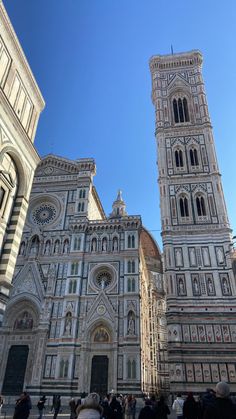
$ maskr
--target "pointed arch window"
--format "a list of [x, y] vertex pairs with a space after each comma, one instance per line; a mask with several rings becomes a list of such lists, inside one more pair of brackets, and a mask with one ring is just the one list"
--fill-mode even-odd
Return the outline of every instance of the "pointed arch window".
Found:
[[127, 377], [130, 379], [135, 379], [136, 377], [136, 362], [135, 360], [131, 360], [129, 359], [127, 363]]
[[189, 217], [189, 210], [188, 199], [185, 197], [181, 197], [179, 200], [179, 205], [180, 213], [181, 217]]
[[191, 148], [189, 152], [190, 158], [191, 167], [192, 166], [198, 166], [199, 164], [198, 153], [196, 149], [197, 148]]
[[135, 237], [132, 233], [132, 235], [128, 235], [128, 248], [135, 248]]
[[176, 150], [175, 151], [175, 161], [176, 167], [182, 167], [184, 166], [183, 159], [183, 154], [182, 150], [178, 149]]
[[196, 201], [197, 215], [200, 216], [206, 216], [206, 208], [205, 201], [203, 196], [198, 196], [196, 197]]
[[174, 122], [176, 123], [180, 123], [189, 122], [189, 116], [188, 103], [186, 97], [182, 98], [181, 99], [179, 96], [178, 101], [175, 97], [172, 102], [173, 104]]
[[128, 273], [135, 273], [135, 261], [133, 260], [129, 260], [127, 266]]

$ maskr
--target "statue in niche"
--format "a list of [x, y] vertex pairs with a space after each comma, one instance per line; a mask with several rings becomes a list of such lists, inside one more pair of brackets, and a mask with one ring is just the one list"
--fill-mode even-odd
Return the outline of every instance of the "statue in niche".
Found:
[[180, 249], [176, 249], [176, 266], [182, 266], [182, 253]]
[[91, 251], [94, 252], [97, 250], [97, 242], [95, 238], [92, 239]]
[[228, 279], [224, 277], [222, 280], [222, 286], [223, 294], [226, 295], [230, 294], [230, 287], [229, 289]]
[[58, 254], [59, 250], [59, 243], [58, 239], [55, 243], [54, 248], [54, 253], [57, 254]]
[[69, 245], [69, 241], [67, 240], [64, 241], [63, 249], [63, 253], [68, 253]]
[[96, 332], [94, 338], [94, 342], [98, 342], [102, 343], [109, 342], [109, 337], [107, 331], [102, 327], [100, 327]]
[[25, 252], [25, 243], [24, 240], [21, 244], [20, 248], [19, 255], [23, 256]]
[[210, 265], [209, 255], [208, 250], [207, 248], [203, 248], [202, 250], [203, 254], [204, 265], [206, 266]]
[[218, 247], [216, 251], [217, 255], [217, 259], [219, 264], [223, 264], [224, 262], [224, 257], [223, 253], [222, 248], [220, 248]]
[[65, 326], [64, 330], [64, 334], [67, 336], [71, 335], [72, 323], [71, 313], [68, 313], [66, 316]]
[[196, 278], [194, 278], [193, 282], [193, 286], [194, 292], [195, 294], [199, 294], [200, 293], [199, 286], [198, 282]]
[[209, 294], [213, 294], [214, 292], [213, 282], [211, 278], [208, 278], [207, 283], [208, 290]]
[[105, 238], [103, 238], [102, 243], [102, 251], [107, 251], [107, 239]]
[[135, 333], [135, 323], [134, 316], [133, 312], [130, 312], [128, 316], [128, 321], [127, 334], [130, 335], [134, 335]]
[[190, 256], [190, 263], [193, 267], [194, 266], [196, 265], [196, 261], [195, 250], [194, 248], [191, 248], [189, 252]]
[[49, 255], [50, 253], [50, 243], [49, 239], [46, 243], [45, 247], [44, 252], [45, 255]]
[[117, 251], [118, 249], [118, 241], [116, 237], [113, 239], [113, 251]]
[[36, 236], [32, 241], [31, 244], [30, 251], [30, 255], [32, 256], [36, 256], [38, 254], [39, 246], [39, 242]]
[[180, 278], [178, 282], [178, 289], [179, 295], [185, 295], [185, 291], [184, 282], [182, 278]]
[[23, 330], [32, 329], [33, 325], [33, 319], [30, 315], [28, 311], [24, 311], [15, 322], [14, 327], [14, 329], [18, 329]]

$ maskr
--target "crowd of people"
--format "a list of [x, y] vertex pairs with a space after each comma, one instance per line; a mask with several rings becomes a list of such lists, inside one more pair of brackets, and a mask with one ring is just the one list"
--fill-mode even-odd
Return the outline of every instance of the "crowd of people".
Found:
[[207, 389], [205, 394], [201, 397], [196, 400], [191, 392], [187, 394], [187, 398], [184, 400], [181, 395], [182, 394], [177, 394], [177, 396], [173, 403], [172, 408], [175, 412], [178, 419], [236, 419], [236, 405], [230, 397], [230, 390], [229, 385], [225, 382], [219, 382], [216, 386], [215, 390], [211, 389]]
[[[164, 396], [157, 398], [154, 396], [144, 398], [144, 407], [137, 411], [137, 402], [134, 395], [119, 395], [109, 394], [105, 397], [101, 397], [96, 393], [90, 393], [87, 397], [84, 392], [78, 400], [72, 398], [69, 403], [68, 408], [70, 412], [70, 419], [168, 419], [168, 415], [171, 415], [171, 410], [175, 412], [177, 419], [236, 419], [236, 405], [230, 396], [230, 390], [229, 385], [225, 382], [219, 382], [216, 386], [215, 390], [211, 389], [207, 389], [205, 394], [197, 398], [190, 392], [184, 399], [179, 392], [170, 407], [166, 402]], [[31, 398], [27, 392], [23, 392], [16, 401], [13, 419], [28, 419], [32, 408]], [[55, 419], [61, 411], [61, 395], [54, 395], [52, 400], [51, 413]], [[46, 407], [45, 404], [48, 398], [44, 395], [39, 398], [37, 403], [38, 415], [38, 419], [43, 419]], [[0, 395], [0, 415], [3, 404], [3, 399]]]

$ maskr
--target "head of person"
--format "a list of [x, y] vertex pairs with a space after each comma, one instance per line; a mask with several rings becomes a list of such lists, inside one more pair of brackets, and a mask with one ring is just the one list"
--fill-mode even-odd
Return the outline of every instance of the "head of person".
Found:
[[229, 383], [223, 382], [225, 381], [221, 381], [217, 383], [216, 388], [216, 397], [219, 398], [228, 398], [230, 394], [230, 388], [228, 384]]
[[165, 399], [163, 395], [161, 395], [160, 398], [159, 402], [163, 404], [165, 401]]
[[177, 396], [179, 399], [181, 397], [181, 393], [178, 393]]
[[100, 419], [103, 410], [101, 406], [100, 405], [100, 398], [98, 394], [96, 393], [91, 393], [84, 399], [84, 403], [78, 407], [77, 411], [78, 417], [80, 419]]
[[193, 394], [192, 392], [189, 392], [187, 396], [188, 401], [189, 400], [193, 400], [194, 399]]

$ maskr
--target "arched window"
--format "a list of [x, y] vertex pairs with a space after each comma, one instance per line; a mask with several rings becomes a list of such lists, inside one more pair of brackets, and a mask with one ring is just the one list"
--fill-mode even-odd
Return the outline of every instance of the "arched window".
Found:
[[179, 205], [180, 213], [181, 217], [188, 217], [189, 215], [188, 199], [185, 197], [181, 197], [179, 200]]
[[136, 361], [134, 360], [128, 360], [127, 365], [127, 377], [130, 379], [135, 379], [136, 377]]
[[191, 148], [189, 152], [190, 156], [190, 160], [191, 166], [197, 166], [199, 165], [198, 154], [197, 150], [194, 147], [192, 150]]
[[203, 197], [201, 196], [197, 196], [196, 199], [197, 215], [200, 216], [206, 216], [206, 210], [205, 201]]
[[178, 100], [174, 98], [173, 101], [174, 123], [180, 123], [189, 122], [189, 115], [187, 99], [185, 97], [183, 98], [178, 98]]
[[78, 275], [79, 263], [77, 262], [72, 262], [71, 267], [71, 275]]
[[178, 150], [180, 149], [176, 150], [175, 151], [175, 161], [176, 167], [182, 167], [184, 166], [183, 161], [183, 154], [182, 150]]
[[79, 236], [75, 236], [74, 239], [74, 243], [73, 250], [80, 250], [81, 244], [81, 237]]
[[133, 235], [128, 235], [128, 248], [135, 248], [135, 236]]
[[59, 372], [60, 378], [66, 378], [68, 376], [69, 362], [70, 361], [62, 359], [60, 362], [60, 370]]
[[133, 278], [128, 278], [127, 283], [127, 292], [135, 292], [135, 279]]
[[131, 278], [128, 278], [127, 283], [127, 291], [130, 292], [131, 292]]

